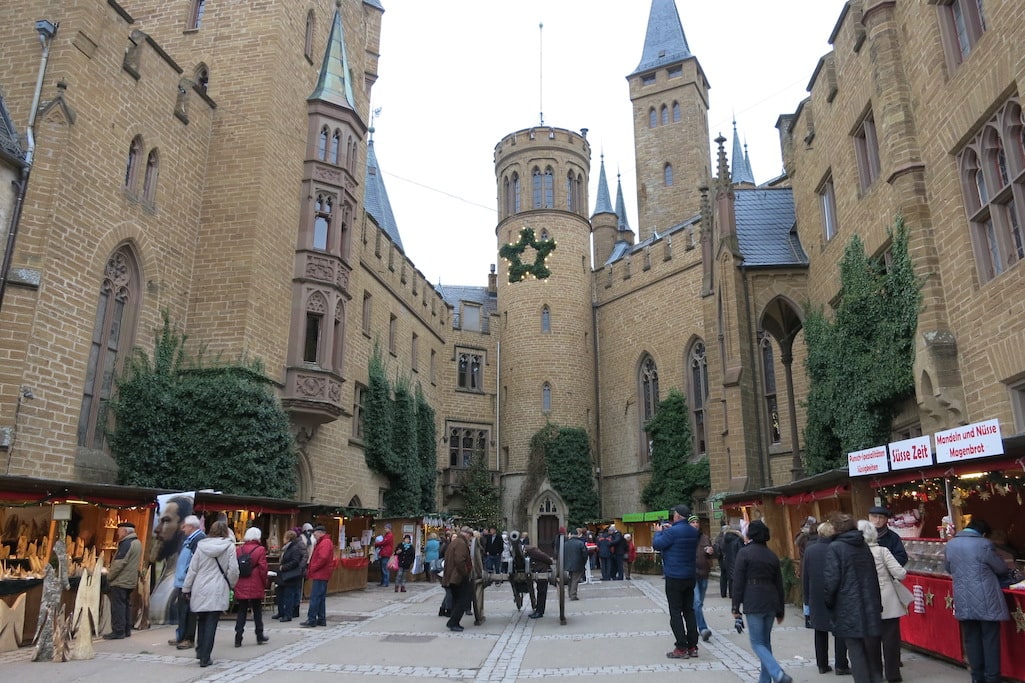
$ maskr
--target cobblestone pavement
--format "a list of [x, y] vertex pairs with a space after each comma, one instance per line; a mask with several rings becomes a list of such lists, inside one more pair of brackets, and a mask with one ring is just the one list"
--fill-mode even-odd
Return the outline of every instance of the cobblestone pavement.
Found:
[[[557, 593], [551, 589], [544, 619], [528, 620], [529, 606], [516, 610], [508, 584], [491, 586], [485, 591], [485, 623], [474, 627], [472, 618], [463, 618], [464, 633], [451, 633], [437, 614], [443, 594], [438, 584], [410, 583], [406, 594], [376, 587], [329, 597], [327, 628], [300, 628], [297, 620], [284, 624], [271, 620], [265, 627], [271, 642], [256, 646], [251, 621], [247, 626], [242, 648], [233, 648], [234, 621], [220, 621], [211, 668], [200, 668], [191, 651], [179, 651], [166, 644], [173, 627], [159, 625], [120, 641], [95, 641], [96, 659], [55, 664], [31, 662], [32, 647], [0, 655], [2, 680], [20, 683], [90, 681], [109, 683], [113, 681], [154, 682], [231, 681], [327, 683], [372, 677], [376, 681], [410, 681], [422, 679], [511, 683], [542, 678], [665, 681], [678, 681], [683, 673], [700, 676], [701, 683], [757, 683], [760, 666], [745, 635], [735, 633], [727, 599], [721, 599], [715, 584], [705, 602], [705, 616], [714, 634], [696, 659], [670, 660], [664, 654], [673, 648], [661, 578], [642, 575], [632, 581], [592, 583], [580, 586], [580, 600], [567, 602], [567, 625], [559, 625]], [[773, 648], [780, 662], [796, 682], [853, 683], [853, 679], [819, 675], [814, 663], [811, 632], [805, 629], [799, 610], [791, 607], [784, 624], [773, 629]], [[905, 649], [903, 679], [909, 682], [944, 683], [971, 679], [964, 669]]]

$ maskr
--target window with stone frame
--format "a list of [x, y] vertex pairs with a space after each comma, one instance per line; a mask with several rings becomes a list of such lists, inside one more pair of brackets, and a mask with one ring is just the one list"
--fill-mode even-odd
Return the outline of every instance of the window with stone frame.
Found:
[[361, 440], [364, 438], [364, 415], [366, 392], [366, 387], [358, 383], [354, 383], [353, 414], [353, 422], [352, 431], [354, 438]]
[[135, 136], [131, 141], [127, 158], [124, 182], [124, 187], [131, 192], [135, 192], [137, 187], [143, 150], [143, 140], [141, 136]]
[[1016, 96], [1005, 103], [959, 153], [958, 162], [963, 196], [980, 284], [985, 283], [999, 276], [1025, 258], [1025, 237], [1023, 233], [1022, 219], [1025, 214], [1025, 121], [1019, 100]]
[[983, 0], [929, 0], [937, 5], [941, 38], [949, 70], [955, 69], [968, 57], [987, 29]]
[[371, 335], [372, 308], [372, 295], [366, 290], [363, 297], [362, 316], [362, 332], [367, 336]]
[[311, 61], [313, 60], [313, 45], [315, 29], [315, 14], [313, 10], [309, 10], [307, 14], [305, 31], [304, 50], [304, 56]]
[[649, 109], [648, 118], [648, 124], [649, 128], [653, 128], [657, 127], [657, 113], [654, 107]]
[[679, 102], [674, 101], [672, 104], [672, 118], [673, 122], [681, 122], [681, 111]]
[[419, 338], [417, 334], [413, 332], [411, 339], [411, 353], [410, 362], [412, 371], [418, 372], [419, 368], [418, 353], [419, 355]]
[[200, 28], [205, 10], [206, 0], [193, 0], [190, 9], [187, 25], [187, 30], [195, 30]]
[[640, 430], [642, 437], [642, 451], [644, 463], [650, 461], [651, 455], [651, 437], [644, 427], [654, 417], [660, 401], [659, 392], [659, 382], [657, 366], [653, 358], [649, 355], [645, 355], [640, 364], [638, 381], [639, 385], [640, 405], [639, 417], [641, 421]]
[[108, 405], [114, 388], [114, 379], [121, 366], [125, 351], [132, 349], [136, 319], [141, 295], [141, 272], [132, 248], [128, 245], [122, 245], [107, 260], [100, 289], [89, 353], [77, 432], [78, 446], [100, 450], [105, 449], [107, 429], [109, 425]]
[[469, 468], [472, 464], [474, 454], [481, 453], [487, 456], [489, 447], [489, 429], [472, 426], [466, 426], [450, 425], [448, 432], [449, 456], [449, 466], [456, 468]]
[[542, 174], [539, 168], [535, 167], [532, 172], [532, 198], [533, 208], [537, 209], [542, 207], [543, 198], [542, 187]]
[[473, 305], [462, 301], [461, 308], [460, 330], [478, 332], [482, 330], [482, 308], [478, 305]]
[[339, 165], [340, 161], [340, 151], [341, 133], [337, 128], [332, 134], [330, 152], [330, 161], [335, 165]]
[[463, 391], [483, 392], [483, 370], [484, 358], [482, 352], [466, 350], [459, 350], [456, 357], [457, 363], [457, 387]]
[[566, 194], [567, 211], [568, 210], [572, 212], [576, 210], [575, 204], [576, 186], [575, 176], [572, 170], [570, 170], [567, 175]]
[[700, 455], [707, 452], [707, 413], [709, 393], [709, 387], [706, 348], [702, 340], [698, 340], [693, 343], [687, 356], [688, 360], [688, 391], [691, 413], [695, 455]]
[[436, 384], [436, 351], [432, 348], [430, 352], [429, 363], [429, 379], [432, 384]]
[[142, 198], [144, 202], [152, 207], [155, 203], [157, 183], [159, 172], [159, 151], [154, 147], [147, 156], [147, 162], [144, 177]]
[[325, 316], [327, 312], [327, 301], [322, 292], [313, 292], [307, 299], [305, 310], [305, 320], [303, 344], [303, 362], [310, 364], [321, 364], [321, 351], [323, 340]]
[[774, 354], [774, 348], [770, 336], [766, 334], [761, 338], [761, 348], [763, 379], [763, 398], [767, 424], [767, 430], [770, 443], [777, 444], [781, 442], [781, 427], [777, 396]]
[[880, 175], [880, 163], [878, 141], [873, 114], [870, 110], [859, 125], [853, 137], [861, 191], [865, 193]]
[[830, 240], [835, 236], [837, 229], [837, 216], [836, 207], [835, 190], [831, 173], [824, 178], [817, 191], [821, 211], [823, 231], [825, 242]]
[[674, 182], [674, 178], [673, 169], [672, 165], [667, 163], [664, 167], [664, 183], [666, 187], [672, 186]]
[[550, 383], [545, 382], [542, 387], [542, 398], [541, 405], [542, 413], [546, 415], [550, 414], [552, 409], [552, 392]]
[[209, 69], [205, 64], [201, 63], [196, 67], [194, 74], [194, 80], [199, 90], [205, 94], [208, 90], [210, 78], [209, 73]]
[[329, 195], [322, 193], [318, 193], [314, 201], [313, 224], [312, 248], [321, 251], [328, 251], [330, 240], [330, 233], [333, 210], [333, 198]]
[[393, 355], [397, 355], [398, 322], [397, 318], [394, 314], [390, 314], [389, 319], [389, 352]]
[[336, 302], [334, 316], [334, 321], [332, 333], [332, 342], [331, 365], [333, 370], [340, 375], [342, 374], [344, 358], [345, 322], [345, 310], [343, 302], [340, 300]]
[[554, 174], [551, 167], [546, 167], [543, 179], [543, 194], [544, 208], [554, 208]]
[[549, 306], [546, 304], [542, 306], [541, 313], [541, 333], [551, 333], [551, 314]]
[[660, 110], [661, 121], [661, 125], [669, 125], [669, 110], [667, 106], [663, 104]]
[[331, 134], [327, 125], [322, 127], [318, 137], [317, 146], [317, 158], [322, 161], [326, 161], [327, 159], [329, 139]]

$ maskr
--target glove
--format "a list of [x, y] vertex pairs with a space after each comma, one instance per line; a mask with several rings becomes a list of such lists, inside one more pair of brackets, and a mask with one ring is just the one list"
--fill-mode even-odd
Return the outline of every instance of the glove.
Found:
[[741, 615], [737, 614], [735, 618], [734, 626], [738, 634], [742, 634], [744, 630], [744, 623]]

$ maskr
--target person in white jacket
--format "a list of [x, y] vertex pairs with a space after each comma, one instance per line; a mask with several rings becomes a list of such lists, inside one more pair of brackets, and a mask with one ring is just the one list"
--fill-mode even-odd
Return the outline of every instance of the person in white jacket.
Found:
[[878, 533], [876, 527], [868, 520], [859, 520], [858, 525], [874, 558], [880, 590], [882, 606], [882, 626], [881, 643], [869, 655], [877, 659], [876, 670], [881, 670], [887, 683], [898, 683], [902, 681], [900, 670], [900, 618], [907, 614], [907, 607], [901, 602], [893, 581], [902, 581], [908, 573], [889, 549], [878, 544]]
[[201, 668], [212, 665], [211, 657], [219, 615], [228, 609], [231, 591], [239, 577], [239, 568], [234, 545], [230, 538], [227, 522], [218, 521], [213, 524], [207, 537], [198, 543], [189, 567], [181, 593], [190, 600], [190, 609], [197, 614], [197, 634], [196, 649]]

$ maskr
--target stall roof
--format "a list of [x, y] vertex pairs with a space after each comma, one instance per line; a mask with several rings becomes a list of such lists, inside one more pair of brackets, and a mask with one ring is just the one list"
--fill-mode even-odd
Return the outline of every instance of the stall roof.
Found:
[[195, 509], [199, 511], [242, 509], [259, 514], [297, 514], [300, 510], [300, 503], [283, 499], [263, 497], [237, 495], [204, 491], [196, 492]]
[[78, 500], [115, 507], [125, 507], [143, 504], [155, 504], [157, 495], [172, 492], [167, 490], [97, 483], [45, 479], [17, 476], [0, 476], [0, 501], [31, 503], [61, 502], [67, 500]]

